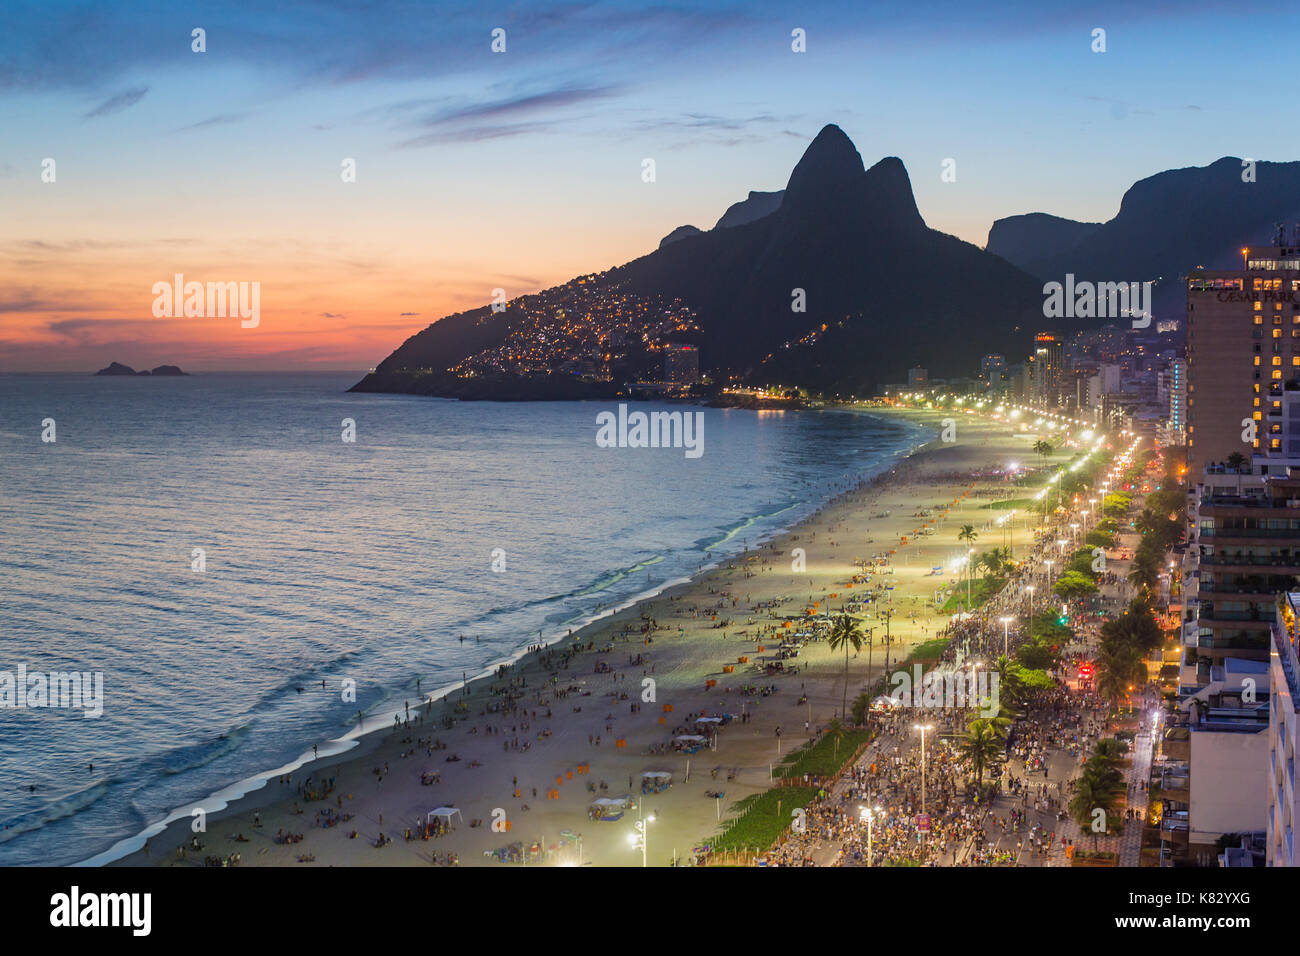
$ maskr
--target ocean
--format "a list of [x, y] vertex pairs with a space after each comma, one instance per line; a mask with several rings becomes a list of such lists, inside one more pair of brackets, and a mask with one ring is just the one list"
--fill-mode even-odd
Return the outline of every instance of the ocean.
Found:
[[0, 690], [5, 672], [102, 674], [102, 716], [86, 717], [86, 707], [0, 707], [0, 864], [64, 864], [113, 858], [146, 828], [223, 790], [235, 795], [266, 774], [321, 752], [344, 750], [362, 714], [367, 727], [386, 727], [409, 700], [458, 683], [637, 597], [661, 589], [798, 521], [845, 487], [881, 471], [931, 435], [917, 426], [849, 411], [760, 412], [634, 403], [634, 410], [703, 411], [702, 454], [690, 458], [682, 448], [598, 447], [596, 417], [618, 403], [468, 403], [406, 396], [347, 394], [358, 373], [212, 374], [178, 378], [0, 375]]

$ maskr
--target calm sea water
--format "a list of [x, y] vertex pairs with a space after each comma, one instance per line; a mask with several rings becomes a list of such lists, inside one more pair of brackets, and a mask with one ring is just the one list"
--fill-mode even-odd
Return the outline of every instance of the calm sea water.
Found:
[[[0, 670], [103, 672], [104, 712], [97, 720], [59, 709], [0, 709], [0, 864], [79, 862], [234, 782], [281, 766], [355, 727], [359, 709], [381, 724], [415, 695], [475, 674], [542, 636], [551, 639], [598, 612], [688, 574], [802, 517], [852, 480], [875, 473], [927, 436], [917, 427], [845, 412], [762, 413], [704, 409], [704, 455], [692, 461], [679, 449], [602, 449], [595, 446], [596, 413], [616, 406], [602, 403], [489, 404], [344, 393], [356, 374], [211, 374], [170, 379], [0, 375]], [[355, 679], [357, 703], [343, 703], [339, 685]], [[355, 444], [340, 440], [345, 417], [356, 420]], [[55, 419], [56, 442], [41, 441], [42, 420]], [[504, 571], [492, 571], [494, 548], [503, 551]], [[194, 549], [203, 549], [205, 570], [194, 570]]]

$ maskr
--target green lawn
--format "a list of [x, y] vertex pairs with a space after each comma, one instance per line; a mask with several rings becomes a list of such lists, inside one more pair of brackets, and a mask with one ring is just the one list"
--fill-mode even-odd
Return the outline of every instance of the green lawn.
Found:
[[952, 613], [977, 608], [990, 599], [1004, 587], [1006, 579], [1000, 576], [983, 576], [975, 579], [969, 583], [970, 601], [968, 607], [967, 598], [968, 585], [966, 581], [959, 581], [951, 595], [940, 609], [942, 613]]
[[901, 662], [899, 666], [902, 667], [912, 661], [929, 660], [936, 660], [940, 658], [951, 642], [952, 638], [937, 638], [925, 642], [913, 649], [905, 661]]
[[725, 824], [725, 831], [710, 842], [714, 851], [729, 851], [753, 848], [761, 852], [772, 846], [794, 821], [793, 810], [806, 807], [815, 799], [818, 790], [810, 787], [778, 787], [746, 798], [733, 806], [731, 810], [740, 810], [740, 815]]
[[859, 746], [871, 741], [871, 732], [864, 730], [846, 730], [837, 744], [832, 734], [824, 734], [810, 746], [806, 745], [790, 753], [779, 767], [773, 771], [776, 776], [784, 778], [797, 777], [807, 774], [825, 777], [835, 776]]

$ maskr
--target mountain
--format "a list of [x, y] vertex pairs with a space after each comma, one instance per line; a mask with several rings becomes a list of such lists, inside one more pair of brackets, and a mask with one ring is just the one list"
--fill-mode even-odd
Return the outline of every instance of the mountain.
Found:
[[[1041, 283], [998, 256], [926, 226], [917, 208], [903, 162], [891, 156], [867, 169], [851, 140], [835, 125], [820, 130], [794, 168], [776, 209], [749, 221], [679, 238], [632, 262], [514, 302], [502, 312], [480, 309], [445, 318], [409, 339], [353, 389], [477, 397], [567, 397], [577, 394], [613, 394], [629, 373], [658, 376], [659, 349], [669, 341], [688, 341], [701, 346], [701, 368], [716, 379], [801, 386], [825, 393], [869, 393], [879, 384], [905, 380], [906, 369], [919, 363], [937, 377], [972, 375], [984, 353], [1021, 354], [1034, 330], [1052, 327], [1043, 320]], [[591, 348], [567, 349], [562, 367], [537, 363], [563, 336], [590, 337]], [[653, 335], [618, 325], [631, 310], [654, 326]], [[575, 313], [617, 329], [617, 335], [572, 321]], [[593, 307], [618, 302], [605, 318], [591, 319]], [[632, 341], [622, 366], [618, 343]], [[545, 318], [559, 312], [562, 323]]]
[[783, 199], [784, 191], [764, 192], [750, 190], [747, 199], [731, 205], [717, 222], [714, 228], [729, 228], [745, 224], [765, 217], [776, 211]]
[[1043, 258], [1059, 254], [1073, 248], [1101, 227], [1101, 223], [1080, 222], [1042, 213], [1031, 213], [996, 220], [989, 232], [986, 250], [1022, 268]]
[[[747, 199], [732, 204], [715, 224], [714, 229], [729, 228], [755, 221], [769, 215], [779, 207], [785, 191], [765, 192], [750, 190]], [[681, 239], [704, 233], [693, 225], [683, 225], [675, 229], [661, 240], [659, 248]]]
[[[1095, 281], [1172, 280], [1196, 267], [1230, 268], [1240, 263], [1240, 248], [1271, 243], [1278, 222], [1292, 224], [1300, 220], [1300, 162], [1255, 162], [1253, 181], [1243, 181], [1243, 160], [1226, 156], [1207, 166], [1168, 170], [1138, 181], [1124, 193], [1117, 216], [1103, 224], [1081, 223], [1040, 214], [997, 220], [991, 229], [987, 249], [1045, 281], [1062, 281], [1066, 273]], [[1167, 283], [1181, 294], [1179, 283]]]
[[660, 241], [659, 249], [674, 242], [697, 235], [703, 234], [703, 231], [692, 225], [683, 225], [675, 229]]

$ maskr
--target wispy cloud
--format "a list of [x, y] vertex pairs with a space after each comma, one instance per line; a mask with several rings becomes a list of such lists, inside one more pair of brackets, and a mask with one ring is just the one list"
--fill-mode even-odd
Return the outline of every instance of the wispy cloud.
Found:
[[[466, 103], [440, 108], [408, 123], [424, 132], [397, 143], [399, 149], [416, 148], [451, 142], [478, 142], [544, 131], [570, 119], [564, 112], [565, 108], [585, 104], [615, 96], [621, 88], [615, 86], [580, 86], [568, 84], [539, 92], [522, 92], [477, 103]], [[410, 107], [408, 103], [393, 105], [398, 109]]]
[[82, 117], [88, 119], [97, 118], [122, 112], [139, 102], [147, 93], [149, 88], [147, 86], [127, 89], [111, 96], [104, 100], [97, 106]]
[[181, 132], [236, 123], [251, 115], [249, 112], [234, 112], [214, 115], [198, 122], [177, 128], [172, 132]]

